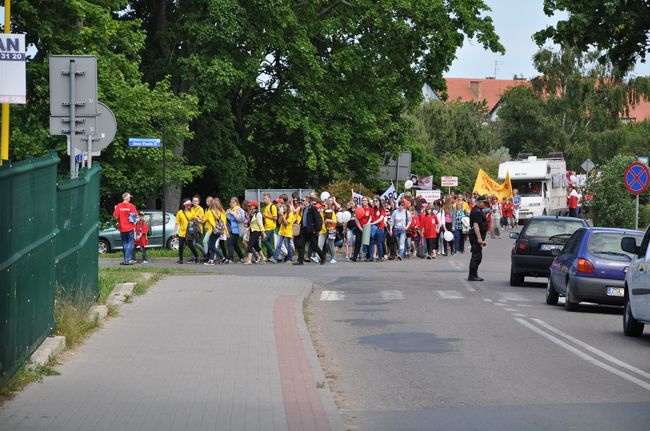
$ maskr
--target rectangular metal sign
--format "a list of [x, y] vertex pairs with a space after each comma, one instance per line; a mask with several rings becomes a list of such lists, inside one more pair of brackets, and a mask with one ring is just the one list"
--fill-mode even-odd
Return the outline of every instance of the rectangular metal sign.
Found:
[[161, 146], [161, 142], [159, 138], [129, 138], [128, 145], [130, 147], [137, 147], [158, 148]]
[[97, 61], [95, 56], [81, 56], [58, 55], [49, 57], [50, 107], [50, 116], [70, 117], [70, 76], [69, 72], [71, 60], [75, 62], [76, 75], [74, 80], [75, 84], [75, 117], [97, 116]]
[[26, 104], [26, 57], [25, 34], [0, 34], [0, 103], [21, 104]]
[[458, 185], [458, 177], [452, 176], [445, 176], [441, 177], [441, 186], [444, 187], [457, 187]]

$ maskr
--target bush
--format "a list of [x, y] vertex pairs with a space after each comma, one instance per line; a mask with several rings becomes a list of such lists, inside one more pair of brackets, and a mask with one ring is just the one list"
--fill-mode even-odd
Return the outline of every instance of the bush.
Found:
[[596, 183], [594, 187], [594, 195], [591, 210], [593, 216], [594, 226], [602, 226], [626, 228], [634, 228], [635, 206], [635, 199], [625, 188], [623, 177], [626, 167], [636, 159], [633, 156], [620, 154], [615, 156], [607, 163], [602, 168], [602, 176]]

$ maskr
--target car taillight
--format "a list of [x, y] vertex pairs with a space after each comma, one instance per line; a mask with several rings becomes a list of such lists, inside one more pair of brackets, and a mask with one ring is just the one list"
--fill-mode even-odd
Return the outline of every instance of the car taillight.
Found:
[[582, 258], [578, 258], [577, 264], [576, 268], [578, 272], [583, 273], [588, 273], [593, 274], [594, 272], [594, 268], [591, 262], [588, 260]]
[[518, 244], [518, 249], [519, 251], [523, 251], [527, 249], [528, 246], [527, 241], [528, 240], [520, 240], [520, 241]]

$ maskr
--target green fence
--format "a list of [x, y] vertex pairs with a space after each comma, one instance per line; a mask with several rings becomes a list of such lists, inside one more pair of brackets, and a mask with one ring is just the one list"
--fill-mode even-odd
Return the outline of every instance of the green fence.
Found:
[[0, 381], [4, 381], [13, 374], [42, 341], [54, 329], [54, 305], [57, 289], [65, 293], [95, 299], [98, 294], [97, 278], [98, 274], [97, 249], [100, 170], [99, 165], [90, 170], [82, 169], [79, 179], [57, 182], [58, 156], [53, 152], [44, 157], [0, 166], [0, 282]]

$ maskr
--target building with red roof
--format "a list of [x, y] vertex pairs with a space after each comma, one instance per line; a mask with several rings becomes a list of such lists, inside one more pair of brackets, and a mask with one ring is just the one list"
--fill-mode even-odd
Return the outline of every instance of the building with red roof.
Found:
[[[491, 120], [495, 120], [501, 99], [504, 93], [510, 88], [518, 86], [522, 86], [531, 87], [531, 82], [524, 78], [515, 78], [510, 80], [489, 78], [445, 78], [447, 89], [447, 100], [453, 101], [458, 100], [466, 102], [477, 102], [484, 101], [486, 102], [489, 114]], [[646, 120], [650, 120], [650, 102], [644, 99], [637, 104], [630, 106], [629, 114], [622, 120], [630, 122], [636, 122]], [[425, 100], [440, 100], [440, 96], [425, 83], [422, 90]]]

